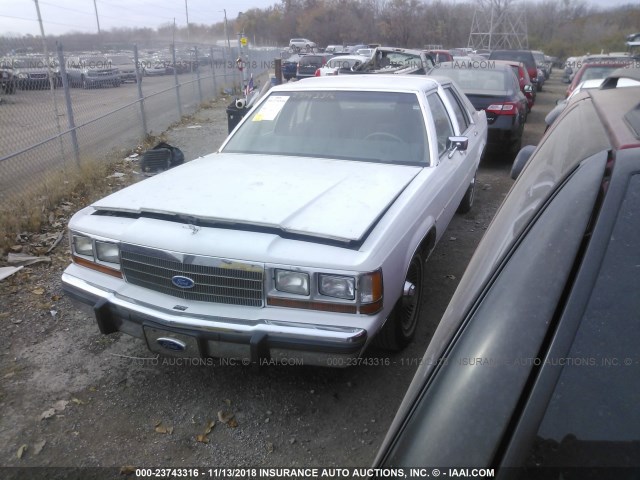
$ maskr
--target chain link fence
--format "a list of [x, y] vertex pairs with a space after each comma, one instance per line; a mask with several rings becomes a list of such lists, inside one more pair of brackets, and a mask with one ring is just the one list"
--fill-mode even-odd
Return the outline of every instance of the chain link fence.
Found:
[[41, 45], [34, 40], [34, 45], [24, 44], [8, 49], [11, 53], [2, 58], [3, 83], [0, 94], [0, 209], [9, 209], [14, 200], [22, 196], [45, 191], [48, 183], [59, 181], [69, 172], [90, 161], [108, 161], [114, 153], [132, 149], [150, 135], [158, 135], [185, 116], [193, 114], [202, 104], [217, 98], [223, 93], [236, 93], [240, 95], [251, 77], [255, 78], [273, 69], [273, 60], [280, 54], [277, 49], [224, 48], [216, 46], [171, 45], [156, 49], [139, 49], [135, 46], [106, 54], [91, 52], [66, 52], [60, 44], [56, 51], [42, 52]]

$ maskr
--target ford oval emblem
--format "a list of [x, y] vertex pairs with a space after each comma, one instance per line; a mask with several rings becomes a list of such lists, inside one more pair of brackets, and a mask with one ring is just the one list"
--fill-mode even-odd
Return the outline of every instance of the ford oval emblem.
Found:
[[187, 277], [181, 276], [174, 276], [171, 280], [172, 284], [178, 288], [187, 289], [193, 288], [195, 286], [195, 282], [191, 279]]
[[165, 349], [172, 351], [185, 351], [187, 347], [185, 343], [176, 339], [164, 337], [160, 337], [156, 341], [159, 345]]

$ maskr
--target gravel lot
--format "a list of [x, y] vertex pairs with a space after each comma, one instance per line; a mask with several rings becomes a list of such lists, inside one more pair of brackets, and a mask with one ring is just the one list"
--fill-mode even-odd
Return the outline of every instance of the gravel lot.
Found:
[[[399, 355], [370, 349], [363, 365], [340, 370], [295, 366], [261, 366], [223, 365], [217, 359], [189, 365], [184, 360], [154, 357], [140, 340], [123, 335], [101, 336], [92, 315], [77, 310], [61, 292], [60, 275], [70, 259], [66, 238], [49, 254], [52, 262], [30, 265], [0, 283], [0, 319], [5, 340], [0, 350], [0, 465], [7, 467], [194, 467], [267, 467], [313, 466], [369, 467], [436, 326], [476, 246], [511, 185], [509, 159], [488, 154], [479, 171], [476, 204], [470, 213], [455, 217], [427, 265], [427, 293], [415, 342]], [[191, 122], [167, 133], [168, 142], [182, 148], [188, 160], [215, 150], [227, 133], [226, 98], [195, 115]], [[84, 204], [80, 196], [75, 202], [61, 205], [49, 215], [51, 225], [48, 231], [21, 235], [14, 250], [41, 255], [64, 228], [70, 215]], [[524, 144], [537, 143], [543, 132], [543, 119], [561, 93], [560, 72], [556, 72], [539, 95], [526, 127]], [[139, 179], [137, 161], [124, 161], [116, 167], [125, 177], [107, 179], [115, 188]], [[12, 468], [0, 474], [23, 479], [35, 472]]]

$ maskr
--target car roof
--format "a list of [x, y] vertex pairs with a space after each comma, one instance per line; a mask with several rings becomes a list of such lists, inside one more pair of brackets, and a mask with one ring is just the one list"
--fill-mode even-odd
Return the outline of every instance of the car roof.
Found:
[[[454, 61], [446, 62], [441, 62], [433, 69], [444, 68], [479, 70], [511, 70], [511, 65], [506, 61], [501, 61], [495, 60], [487, 61], [486, 59], [480, 60], [476, 60], [472, 58], [460, 57], [456, 57]], [[460, 66], [465, 63], [470, 65], [467, 67]], [[514, 62], [518, 64], [523, 62]]]
[[583, 90], [577, 98], [577, 102], [583, 97], [590, 97], [610, 137], [611, 143], [616, 149], [635, 148], [640, 147], [640, 87], [635, 87], [603, 89], [591, 89]]
[[439, 84], [450, 83], [450, 81], [439, 81], [433, 78], [425, 76], [409, 75], [376, 74], [374, 75], [362, 74], [360, 75], [346, 75], [313, 77], [297, 82], [273, 87], [271, 91], [281, 91], [324, 89], [369, 90], [398, 91], [419, 91], [435, 89]]
[[498, 59], [490, 61], [494, 63], [498, 62], [501, 64], [512, 66], [518, 66], [524, 68], [526, 71], [526, 66], [523, 61], [513, 60], [496, 60]]

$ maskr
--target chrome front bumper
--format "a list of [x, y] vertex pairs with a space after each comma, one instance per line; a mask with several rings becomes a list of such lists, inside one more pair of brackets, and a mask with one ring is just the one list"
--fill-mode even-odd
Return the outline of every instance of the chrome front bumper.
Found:
[[189, 315], [184, 312], [174, 312], [120, 297], [115, 293], [99, 288], [84, 280], [65, 272], [62, 276], [63, 291], [71, 298], [94, 314], [100, 330], [104, 334], [122, 332], [145, 340], [150, 350], [161, 354], [184, 357], [214, 357], [240, 360], [244, 364], [286, 364], [326, 366], [345, 366], [349, 364], [344, 360], [360, 357], [367, 340], [366, 329], [351, 327], [342, 327], [271, 320], [249, 320], [203, 315]]

